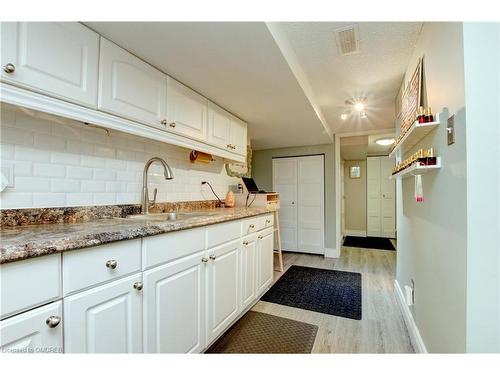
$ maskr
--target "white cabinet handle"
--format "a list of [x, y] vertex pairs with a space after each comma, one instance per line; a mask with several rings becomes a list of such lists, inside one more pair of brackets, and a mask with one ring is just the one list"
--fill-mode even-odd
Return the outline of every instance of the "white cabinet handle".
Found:
[[115, 260], [108, 260], [106, 263], [106, 267], [111, 269], [115, 269], [117, 266], [117, 261]]
[[58, 326], [61, 320], [62, 319], [58, 316], [49, 316], [51, 317], [47, 318], [46, 323], [49, 327], [50, 328], [54, 328]]
[[3, 68], [4, 72], [10, 74], [15, 72], [15, 66], [11, 63], [9, 63], [3, 66]]
[[143, 288], [143, 283], [141, 282], [136, 282], [133, 284], [133, 288], [139, 291], [141, 291]]

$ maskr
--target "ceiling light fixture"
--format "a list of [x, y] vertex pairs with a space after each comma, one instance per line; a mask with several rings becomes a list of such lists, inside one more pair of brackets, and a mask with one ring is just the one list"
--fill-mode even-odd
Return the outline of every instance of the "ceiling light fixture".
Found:
[[345, 113], [343, 113], [343, 115], [342, 113], [340, 117], [341, 119], [341, 120], [345, 121], [348, 117], [349, 116]]
[[360, 101], [356, 102], [355, 101], [354, 108], [357, 112], [361, 112], [364, 111], [365, 107], [364, 103]]
[[395, 140], [394, 138], [381, 138], [376, 140], [375, 143], [382, 146], [389, 146], [393, 144], [394, 144]]

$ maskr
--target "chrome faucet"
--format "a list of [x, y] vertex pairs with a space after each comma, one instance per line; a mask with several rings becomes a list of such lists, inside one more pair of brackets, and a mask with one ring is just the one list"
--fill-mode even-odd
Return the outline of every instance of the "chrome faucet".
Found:
[[150, 205], [154, 205], [156, 203], [157, 189], [156, 187], [154, 191], [154, 196], [152, 201], [149, 200], [149, 194], [147, 184], [147, 180], [148, 170], [151, 164], [155, 162], [159, 162], [163, 165], [164, 169], [164, 176], [166, 180], [170, 180], [174, 178], [172, 171], [170, 167], [166, 162], [166, 161], [161, 158], [157, 157], [153, 157], [146, 162], [143, 173], [143, 182], [142, 197], [142, 201], [141, 214], [148, 214]]

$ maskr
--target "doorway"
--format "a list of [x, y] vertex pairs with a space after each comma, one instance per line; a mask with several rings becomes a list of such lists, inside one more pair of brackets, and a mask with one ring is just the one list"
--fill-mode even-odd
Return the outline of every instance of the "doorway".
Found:
[[325, 251], [324, 242], [325, 213], [324, 182], [324, 155], [314, 155], [310, 156], [304, 156], [277, 158], [273, 158], [273, 190], [280, 194], [280, 228], [282, 247], [284, 251], [290, 251], [324, 255]]

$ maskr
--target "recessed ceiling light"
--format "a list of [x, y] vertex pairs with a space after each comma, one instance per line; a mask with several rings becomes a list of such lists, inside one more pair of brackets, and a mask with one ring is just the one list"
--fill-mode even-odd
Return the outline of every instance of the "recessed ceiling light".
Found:
[[365, 106], [363, 102], [356, 102], [354, 105], [354, 109], [358, 112], [362, 112], [365, 108]]
[[342, 115], [341, 113], [341, 117], [340, 115], [341, 120], [345, 121], [348, 117], [348, 115], [344, 113]]
[[382, 138], [377, 140], [376, 139], [375, 143], [382, 146], [387, 146], [392, 145], [395, 141], [395, 139], [393, 138]]

